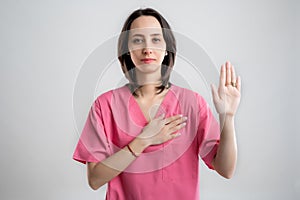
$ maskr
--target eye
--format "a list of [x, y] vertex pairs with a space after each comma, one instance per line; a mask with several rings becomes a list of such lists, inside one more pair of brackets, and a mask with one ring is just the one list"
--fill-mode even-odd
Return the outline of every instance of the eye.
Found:
[[158, 43], [162, 40], [159, 38], [154, 38], [151, 40], [155, 43]]
[[139, 44], [143, 42], [143, 39], [139, 38], [135, 38], [131, 41], [135, 44]]

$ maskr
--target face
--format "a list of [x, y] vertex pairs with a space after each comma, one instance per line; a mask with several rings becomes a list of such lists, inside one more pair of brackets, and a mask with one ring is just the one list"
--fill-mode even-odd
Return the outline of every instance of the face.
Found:
[[131, 25], [129, 35], [128, 46], [130, 53], [131, 58], [136, 67], [137, 70], [143, 73], [151, 73], [160, 71], [162, 62], [166, 53], [166, 45], [160, 24], [156, 18], [151, 16], [141, 16], [134, 20]]

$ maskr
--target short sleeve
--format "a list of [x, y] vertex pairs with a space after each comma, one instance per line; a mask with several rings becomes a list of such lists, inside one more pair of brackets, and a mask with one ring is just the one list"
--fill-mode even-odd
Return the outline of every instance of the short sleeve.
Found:
[[86, 164], [86, 162], [98, 162], [108, 157], [110, 153], [110, 146], [106, 135], [104, 129], [102, 116], [100, 106], [96, 99], [91, 107], [86, 121], [78, 142], [73, 155], [73, 159], [82, 163]]
[[212, 165], [212, 162], [217, 152], [218, 146], [219, 146], [220, 134], [220, 127], [218, 122], [213, 115], [213, 114], [204, 98], [197, 94], [197, 98], [199, 109], [199, 124], [197, 133], [198, 147], [198, 153], [201, 158], [210, 169], [214, 169]]

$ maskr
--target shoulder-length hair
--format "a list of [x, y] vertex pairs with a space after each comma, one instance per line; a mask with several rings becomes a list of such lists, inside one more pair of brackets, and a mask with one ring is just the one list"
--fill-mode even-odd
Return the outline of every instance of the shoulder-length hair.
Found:
[[160, 24], [162, 29], [164, 39], [166, 43], [166, 48], [167, 54], [164, 58], [161, 69], [162, 84], [157, 88], [158, 92], [157, 94], [161, 93], [165, 88], [170, 87], [171, 83], [169, 82], [170, 76], [171, 71], [174, 65], [176, 53], [176, 41], [170, 26], [164, 17], [159, 13], [155, 10], [151, 8], [144, 9], [139, 9], [135, 11], [128, 17], [123, 26], [118, 42], [118, 58], [122, 67], [123, 74], [129, 73], [127, 77], [129, 81], [129, 86], [133, 94], [136, 95], [135, 90], [141, 87], [136, 81], [135, 66], [131, 59], [129, 54], [128, 43], [129, 32], [132, 22], [137, 18], [141, 16], [152, 16], [156, 18]]

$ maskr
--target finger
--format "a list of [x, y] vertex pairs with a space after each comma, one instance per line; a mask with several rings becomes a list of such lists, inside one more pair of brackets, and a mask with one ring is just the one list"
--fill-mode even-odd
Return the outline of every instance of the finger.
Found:
[[224, 63], [221, 67], [220, 74], [220, 81], [219, 85], [221, 86], [225, 86], [226, 82], [226, 71]]
[[164, 116], [165, 118], [165, 113], [163, 113], [157, 117], [153, 119], [151, 119], [149, 123], [151, 123], [151, 121], [155, 121], [158, 122], [158, 125], [160, 128], [164, 126], [165, 125], [165, 121]]
[[171, 128], [170, 128], [168, 132], [171, 133], [177, 132], [179, 130], [185, 127], [186, 126], [186, 122], [185, 122], [181, 124], [178, 124], [178, 125]]
[[165, 113], [163, 113], [157, 118], [159, 119], [163, 119], [165, 117]]
[[241, 77], [239, 76], [238, 75], [236, 83], [236, 87], [239, 92], [241, 91]]
[[168, 118], [165, 119], [165, 124], [168, 124], [174, 121], [175, 120], [183, 118], [182, 117], [182, 115], [180, 114], [178, 115], [172, 116]]
[[180, 136], [182, 134], [180, 133], [175, 133], [167, 135], [166, 141], [165, 142], [176, 138]]
[[237, 79], [236, 81], [236, 75], [235, 70], [233, 65], [231, 68], [231, 81], [235, 83], [236, 83]]
[[182, 117], [180, 118], [175, 120], [169, 123], [167, 126], [171, 128], [181, 124], [185, 122], [186, 120], [187, 122], [187, 117]]
[[179, 133], [176, 133], [170, 134], [171, 138], [172, 139], [176, 138], [182, 135], [180, 134], [182, 133], [177, 132]]
[[227, 61], [226, 64], [226, 86], [229, 85], [231, 85], [231, 65], [229, 61]]

